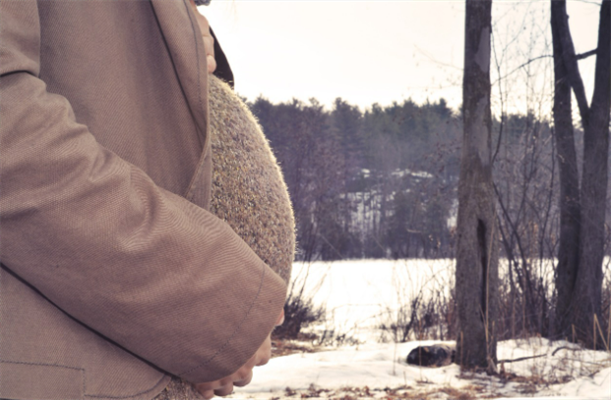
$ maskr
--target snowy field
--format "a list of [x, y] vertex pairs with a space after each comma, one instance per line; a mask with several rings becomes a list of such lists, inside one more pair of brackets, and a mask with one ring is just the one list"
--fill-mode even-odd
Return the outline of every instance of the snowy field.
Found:
[[[399, 307], [421, 290], [424, 296], [442, 293], [447, 294], [453, 284], [453, 260], [381, 260], [363, 261], [359, 260], [328, 263], [317, 262], [310, 265], [295, 264], [293, 278], [297, 288], [305, 283], [305, 292], [311, 296], [315, 304], [326, 306], [326, 324], [312, 328], [320, 334], [344, 335], [354, 340], [344, 342], [340, 346], [313, 353], [302, 353], [274, 358], [265, 366], [256, 369], [253, 381], [248, 387], [236, 389], [231, 399], [338, 399], [345, 400], [368, 399], [473, 399], [477, 398], [594, 399], [611, 399], [611, 354], [603, 351], [587, 351], [563, 341], [551, 342], [539, 338], [506, 341], [498, 343], [498, 358], [503, 361], [532, 356], [540, 356], [517, 362], [499, 364], [501, 375], [493, 377], [482, 374], [462, 375], [457, 364], [439, 368], [418, 367], [405, 364], [406, 355], [415, 347], [440, 342], [426, 341], [397, 344], [380, 342], [381, 333], [377, 326], [391, 320]], [[539, 274], [546, 279], [550, 278], [549, 268], [542, 266]], [[610, 278], [606, 268], [606, 279]]]

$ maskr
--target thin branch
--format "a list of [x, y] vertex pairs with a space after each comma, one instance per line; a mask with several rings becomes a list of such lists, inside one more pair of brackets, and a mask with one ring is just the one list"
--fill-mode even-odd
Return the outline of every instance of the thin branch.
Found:
[[577, 60], [581, 60], [597, 54], [598, 49], [597, 48], [587, 52], [576, 55], [575, 57]]
[[601, 6], [602, 3], [600, 2], [585, 0], [574, 0], [572, 1], [576, 1], [580, 2], [594, 5], [599, 6]]
[[[530, 59], [526, 62], [517, 67], [505, 75], [497, 79], [493, 84], [493, 85], [500, 81], [504, 79], [533, 62], [545, 58], [553, 58], [553, 55], [546, 54]], [[574, 56], [575, 60], [578, 61], [585, 59], [589, 57], [597, 54], [598, 49], [594, 49], [587, 52], [575, 55]]]
[[514, 359], [507, 359], [499, 360], [498, 363], [510, 363], [523, 361], [533, 359], [544, 357], [548, 356], [546, 355], [548, 354], [540, 354], [538, 355], [522, 357]]
[[[512, 220], [506, 207], [502, 199], [500, 192], [497, 187], [495, 183], [493, 183], [493, 187], [498, 199], [499, 204], [507, 222], [511, 228], [510, 236], [515, 238], [518, 248], [520, 252], [520, 256], [524, 265], [526, 264], [526, 258], [525, 254], [517, 228], [515, 224]], [[522, 203], [520, 206], [520, 211], [523, 207], [524, 197], [522, 199]]]
[[451, 68], [462, 72], [463, 68], [458, 66], [443, 62], [438, 60], [427, 52], [416, 45], [413, 46], [423, 55], [431, 61], [436, 64], [442, 66]]
[[[540, 354], [538, 355], [522, 357], [514, 359], [507, 359], [499, 360], [499, 363], [509, 363], [523, 361], [531, 359], [539, 358], [547, 356], [547, 354]], [[567, 346], [557, 347], [550, 355], [555, 356], [557, 352], [561, 350], [579, 351], [582, 349], [578, 348], [571, 348]]]
[[517, 67], [505, 75], [501, 77], [498, 78], [493, 84], [493, 85], [502, 80], [505, 79], [514, 73], [530, 64], [531, 63], [540, 59], [545, 58], [553, 58], [553, 55], [542, 55], [531, 59]]
[[[493, 166], [499, 151], [502, 138], [505, 121], [505, 109], [503, 93], [502, 87], [502, 83], [500, 81], [498, 86], [499, 90], [501, 106], [501, 118], [498, 137], [495, 151], [492, 160]], [[500, 77], [501, 71], [500, 64], [498, 58], [496, 49], [494, 33], [496, 31], [493, 29], [491, 34], [492, 36], [492, 48], [494, 56], [495, 63], [497, 68], [497, 72]]]

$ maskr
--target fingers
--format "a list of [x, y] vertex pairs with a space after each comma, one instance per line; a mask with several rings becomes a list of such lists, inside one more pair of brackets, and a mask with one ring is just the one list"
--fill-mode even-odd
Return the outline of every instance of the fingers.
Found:
[[214, 55], [211, 55], [207, 54], [207, 69], [208, 73], [212, 73], [215, 71], [216, 67], [216, 61], [214, 57]]
[[218, 389], [210, 390], [199, 391], [200, 394], [207, 400], [211, 399], [216, 396], [225, 396], [229, 395], [233, 393], [233, 384], [230, 383]]
[[271, 353], [270, 355], [263, 357], [260, 358], [256, 365], [257, 366], [261, 366], [266, 365], [269, 361], [271, 357]]
[[285, 319], [285, 316], [284, 309], [282, 309], [281, 313], [277, 320], [275, 324], [275, 326], [279, 326], [283, 324]]
[[194, 384], [197, 391], [206, 399], [210, 399], [215, 396], [227, 396], [233, 392], [234, 387], [242, 387], [247, 385], [252, 381], [254, 367], [264, 365], [268, 363], [271, 357], [271, 333], [265, 340], [255, 354], [236, 372], [222, 379], [210, 382], [200, 383]]
[[215, 395], [213, 390], [198, 390], [202, 397], [207, 400], [212, 399]]
[[242, 379], [235, 382], [234, 381], [234, 386], [239, 387], [243, 387], [247, 385], [251, 382], [253, 377], [253, 373], [252, 369], [248, 371], [248, 372]]
[[255, 355], [256, 361], [255, 365], [258, 366], [266, 365], [271, 358], [271, 333], [263, 343], [258, 350]]
[[233, 383], [228, 383], [228, 384], [224, 386], [219, 389], [214, 390], [214, 394], [218, 396], [225, 396], [230, 395], [233, 391]]
[[195, 389], [207, 400], [212, 398], [215, 396], [214, 391], [215, 387], [219, 382], [220, 381], [216, 381], [212, 382], [200, 383], [194, 384]]
[[209, 24], [206, 18], [201, 14], [199, 12], [194, 2], [191, 0], [191, 4], [193, 8], [197, 22], [201, 32], [205, 50], [206, 56], [207, 65], [207, 69], [208, 73], [214, 72], [216, 68], [216, 63], [214, 55], [214, 39], [211, 34]]
[[208, 72], [211, 73], [216, 69], [216, 63], [214, 55], [214, 39], [211, 35], [208, 22], [206, 18], [198, 12], [196, 14], [196, 18], [202, 34], [202, 37], [206, 54], [207, 66]]
[[215, 396], [227, 396], [233, 392], [234, 386], [241, 387], [247, 385], [252, 380], [254, 363], [249, 366], [245, 365], [237, 371], [231, 375], [219, 380], [203, 383], [199, 383], [194, 385], [197, 390], [204, 398], [209, 399], [213, 398]]
[[[208, 389], [201, 389], [201, 386], [196, 386], [199, 392], [206, 400], [211, 399], [215, 396], [226, 396], [232, 394], [235, 386], [244, 386], [249, 383], [252, 376], [252, 371], [249, 376], [242, 381], [222, 383], [220, 383], [212, 388]], [[220, 382], [219, 380], [215, 382]]]

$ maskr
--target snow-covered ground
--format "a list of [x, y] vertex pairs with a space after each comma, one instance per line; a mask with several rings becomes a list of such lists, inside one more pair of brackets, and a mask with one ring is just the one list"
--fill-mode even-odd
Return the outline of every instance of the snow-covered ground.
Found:
[[[411, 349], [430, 342], [413, 342], [395, 345], [391, 344], [370, 344], [316, 353], [298, 354], [272, 359], [268, 365], [258, 368], [250, 385], [237, 391], [234, 398], [241, 399], [304, 398], [302, 397], [349, 399], [345, 396], [365, 387], [369, 387], [369, 395], [362, 393], [354, 398], [390, 398], [389, 393], [394, 389], [398, 399], [403, 392], [417, 397], [406, 398], [436, 398], [445, 399], [464, 398], [515, 398], [536, 396], [540, 398], [563, 396], [567, 399], [611, 399], [611, 363], [608, 353], [588, 351], [572, 352], [563, 350], [553, 357], [550, 352], [567, 343], [554, 343], [550, 346], [542, 340], [534, 340], [530, 343], [515, 341], [499, 343], [499, 356], [512, 358], [543, 353], [545, 357], [509, 364], [505, 368], [507, 379], [492, 378], [484, 374], [477, 374], [460, 377], [459, 367], [455, 364], [439, 368], [427, 368], [408, 365], [403, 361]], [[567, 383], [561, 383], [569, 376], [579, 377]], [[591, 376], [591, 371], [599, 371]], [[554, 384], [555, 378], [559, 383]]]
[[393, 317], [399, 306], [420, 290], [426, 290], [425, 294], [449, 291], [453, 283], [453, 260], [403, 260], [397, 261], [377, 260], [373, 261], [348, 261], [295, 266], [293, 276], [297, 288], [305, 281], [305, 293], [311, 294], [314, 303], [326, 306], [327, 322], [314, 330], [344, 334], [356, 340], [349, 344], [319, 352], [294, 354], [272, 359], [268, 365], [257, 368], [252, 382], [248, 387], [236, 389], [232, 399], [270, 399], [299, 398], [352, 400], [361, 399], [469, 399], [473, 398], [600, 399], [611, 399], [611, 354], [607, 352], [584, 350], [566, 342], [551, 342], [539, 338], [506, 341], [498, 343], [498, 360], [509, 360], [531, 356], [539, 357], [499, 365], [500, 375], [493, 377], [482, 374], [461, 375], [458, 365], [433, 368], [411, 366], [405, 363], [406, 356], [415, 347], [439, 342], [426, 341], [402, 343], [379, 343], [380, 331], [375, 327]]

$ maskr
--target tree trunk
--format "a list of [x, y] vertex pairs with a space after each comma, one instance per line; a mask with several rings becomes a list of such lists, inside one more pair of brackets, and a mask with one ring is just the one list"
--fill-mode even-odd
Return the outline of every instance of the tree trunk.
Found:
[[[591, 106], [588, 108], [569, 29], [565, 0], [552, 0], [552, 31], [554, 43], [554, 53], [556, 90], [554, 101], [554, 120], [561, 176], [561, 232], [559, 258], [556, 281], [558, 296], [556, 307], [556, 319], [560, 333], [568, 337], [582, 342], [589, 347], [603, 347], [604, 338], [598, 334], [605, 331], [603, 326], [595, 326], [596, 321], [601, 322], [602, 267], [605, 243], [604, 228], [608, 179], [609, 125], [611, 110], [611, 0], [604, 0], [601, 6], [600, 16], [594, 93]], [[570, 108], [570, 91], [567, 95], [567, 82], [571, 86], [578, 102], [584, 133], [584, 155], [581, 190], [578, 195], [578, 187]]]
[[560, 233], [558, 259], [555, 282], [557, 292], [556, 317], [556, 331], [562, 337], [568, 337], [570, 330], [569, 308], [576, 281], [578, 263], [580, 218], [579, 184], [572, 118], [571, 97], [571, 88], [569, 74], [563, 60], [563, 48], [560, 31], [565, 28], [566, 16], [566, 1], [557, 1], [551, 0], [551, 22], [553, 45], [555, 83], [554, 102], [553, 109], [554, 135], [557, 147], [557, 160], [559, 165], [560, 195], [559, 205], [560, 209]]
[[600, 322], [604, 321], [601, 317], [602, 265], [604, 256], [605, 238], [604, 225], [605, 221], [608, 174], [609, 127], [611, 103], [610, 65], [611, 61], [611, 0], [605, 0], [601, 7], [598, 42], [598, 48], [595, 75], [595, 85], [593, 97], [589, 112], [589, 121], [584, 126], [584, 156], [582, 176], [581, 195], [582, 212], [581, 219], [579, 266], [575, 288], [575, 294], [572, 299], [573, 305], [573, 323], [577, 329], [578, 338], [591, 347], [604, 346], [600, 339], [597, 340], [598, 330], [595, 326], [595, 317]]
[[466, 7], [464, 76], [463, 81], [463, 121], [464, 125], [459, 186], [459, 205], [457, 223], [457, 244], [456, 289], [458, 315], [457, 362], [467, 368], [484, 368], [490, 371], [495, 370], [496, 356], [496, 336], [494, 330], [498, 307], [498, 238], [492, 175], [490, 91], [490, 72], [491, 0], [467, 0]]

